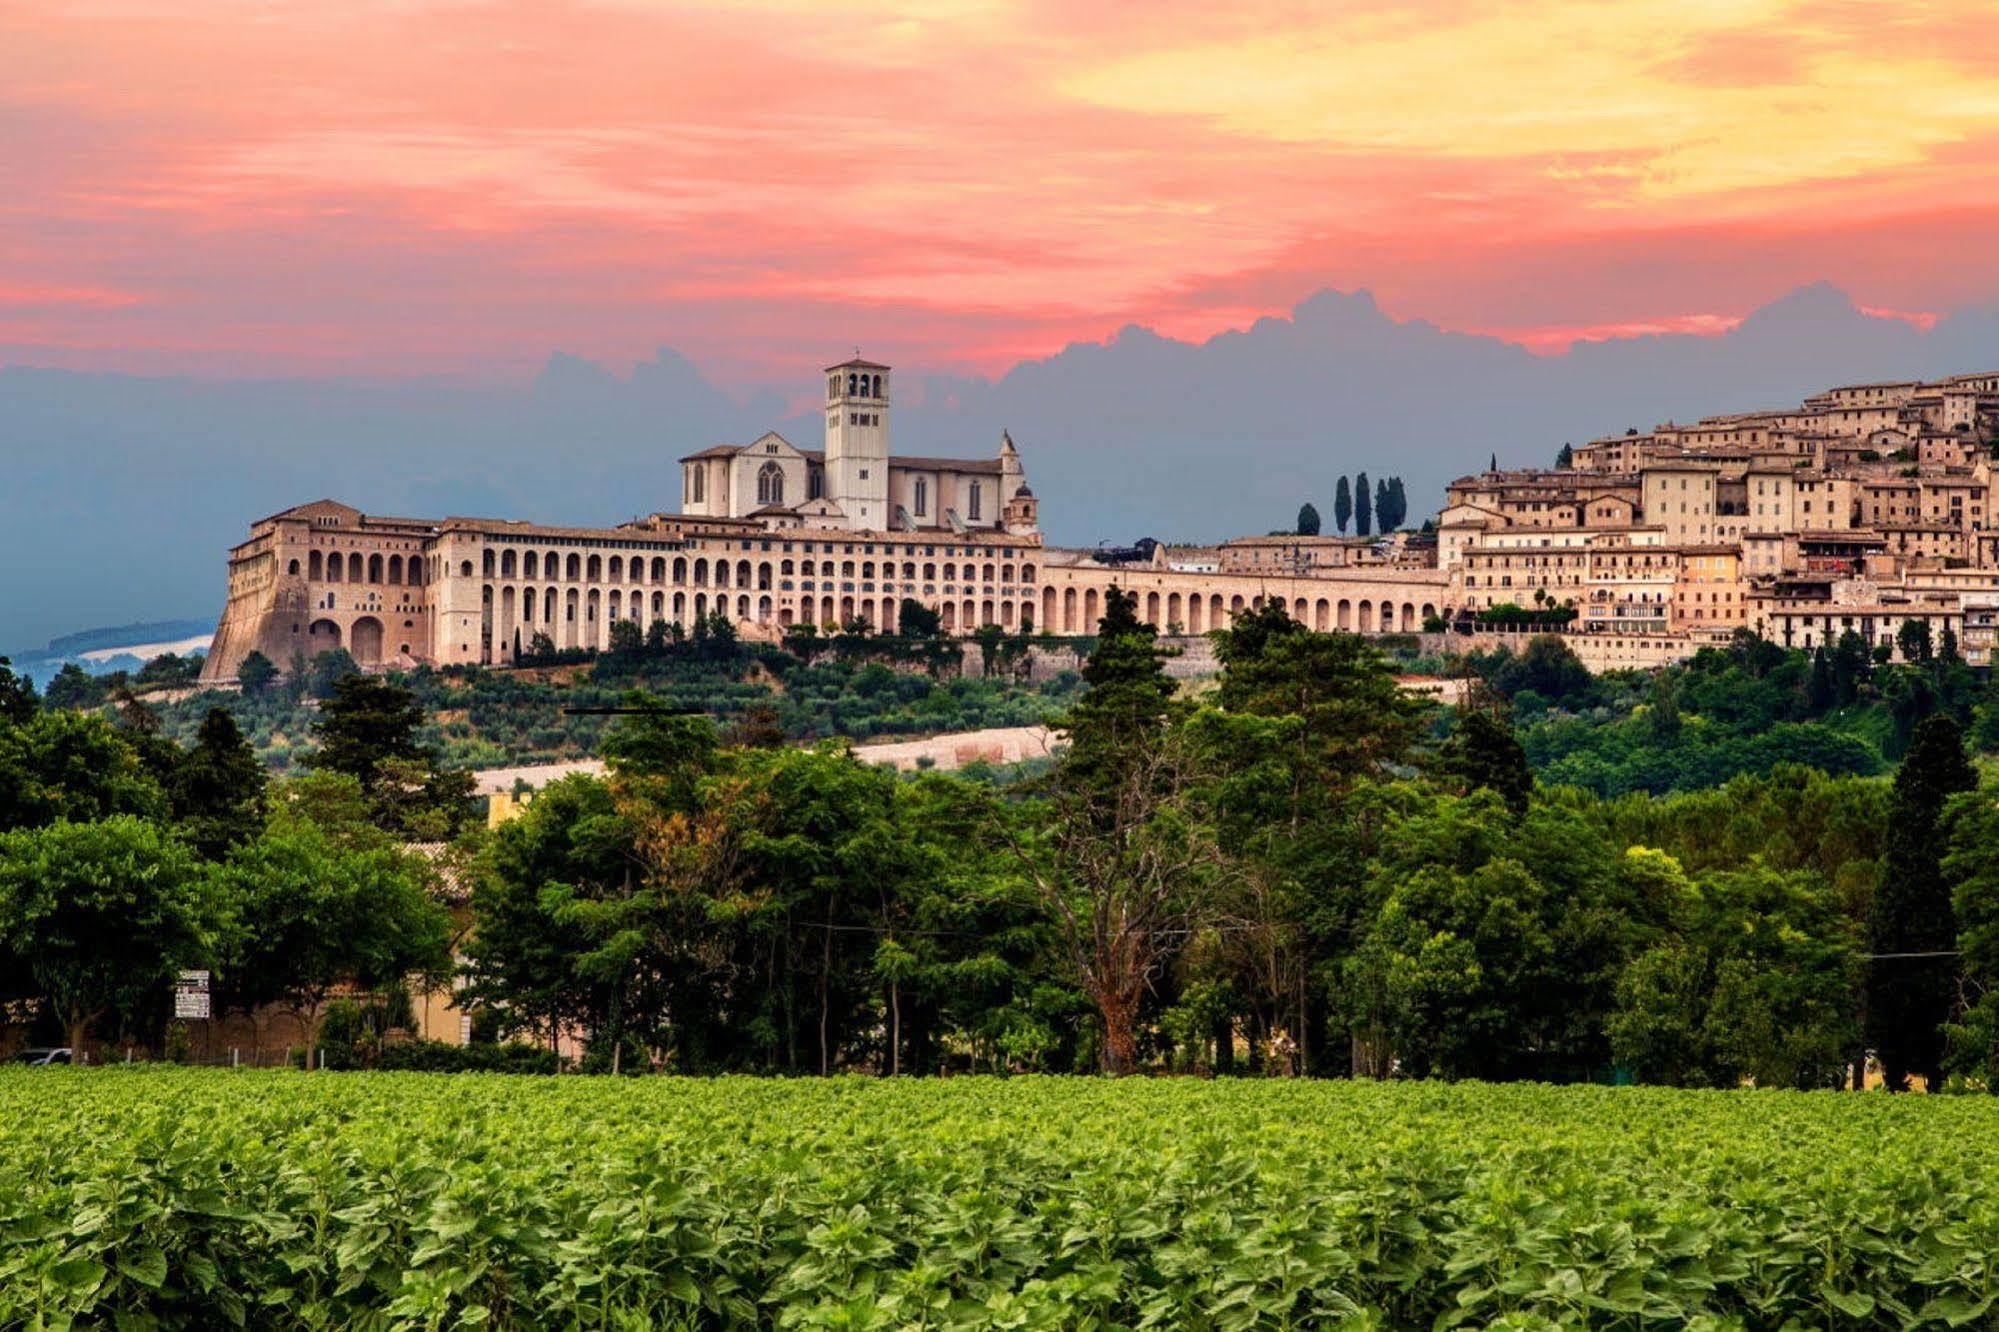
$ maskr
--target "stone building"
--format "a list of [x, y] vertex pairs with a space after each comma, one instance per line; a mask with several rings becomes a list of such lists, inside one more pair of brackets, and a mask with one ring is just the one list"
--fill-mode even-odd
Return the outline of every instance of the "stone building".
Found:
[[891, 368], [858, 357], [825, 369], [824, 448], [805, 451], [772, 431], [747, 444], [713, 446], [682, 458], [682, 509], [602, 529], [481, 518], [385, 519], [327, 499], [262, 518], [230, 553], [227, 600], [203, 676], [226, 681], [253, 650], [285, 669], [332, 648], [346, 648], [364, 668], [510, 664], [541, 638], [557, 649], [605, 649], [619, 622], [681, 624], [721, 613], [750, 636], [774, 637], [796, 624], [894, 631], [904, 599], [935, 609], [945, 632], [966, 635], [988, 625], [1010, 632], [1092, 633], [1112, 586], [1135, 591], [1147, 620], [1202, 633], [1266, 598], [1280, 597], [1307, 623], [1366, 632], [1411, 632], [1451, 611], [1448, 582], [1422, 555], [1335, 540], [1231, 543], [1217, 561], [1174, 567], [1162, 546], [1144, 568], [1101, 563], [1088, 552], [1045, 550], [1019, 449], [1005, 432], [990, 460], [896, 455], [890, 450]]

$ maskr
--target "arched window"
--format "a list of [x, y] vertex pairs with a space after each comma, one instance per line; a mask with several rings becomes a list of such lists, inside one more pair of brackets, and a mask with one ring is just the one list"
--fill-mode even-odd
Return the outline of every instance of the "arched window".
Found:
[[294, 576], [298, 575], [300, 571], [300, 562], [296, 559], [291, 559], [288, 564], [288, 574]]
[[920, 477], [915, 480], [913, 496], [913, 510], [915, 515], [919, 517], [926, 516], [928, 508], [928, 483], [927, 478]]
[[705, 501], [705, 468], [700, 464], [695, 464], [689, 468], [688, 483], [689, 503], [700, 503]]
[[764, 463], [757, 474], [757, 493], [759, 504], [780, 505], [784, 502], [784, 478], [781, 466], [773, 461]]
[[821, 498], [823, 494], [823, 469], [810, 469], [808, 475], [808, 500]]
[[980, 519], [982, 515], [982, 484], [976, 480], [969, 484], [967, 507], [967, 517], [975, 521]]
[[850, 372], [847, 377], [847, 392], [849, 396], [855, 396], [858, 392], [858, 377], [855, 373]]
[[877, 398], [882, 397], [882, 379], [880, 375], [874, 375], [872, 378], [871, 396]]

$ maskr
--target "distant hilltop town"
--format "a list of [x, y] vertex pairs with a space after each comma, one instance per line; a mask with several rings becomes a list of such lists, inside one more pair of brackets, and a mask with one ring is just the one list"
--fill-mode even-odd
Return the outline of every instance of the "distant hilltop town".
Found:
[[381, 517], [326, 499], [263, 518], [230, 554], [228, 599], [203, 676], [226, 681], [253, 650], [283, 668], [339, 647], [366, 668], [512, 663], [535, 647], [606, 649], [618, 622], [682, 624], [721, 614], [747, 636], [776, 638], [798, 625], [894, 632], [904, 600], [936, 612], [945, 632], [1093, 633], [1111, 587], [1135, 594], [1142, 617], [1169, 634], [1203, 634], [1262, 601], [1277, 600], [1309, 627], [1369, 634], [1450, 633], [1456, 646], [1490, 645], [1529, 632], [1564, 632], [1592, 668], [1664, 664], [1749, 628], [1787, 646], [1814, 647], [1856, 632], [1871, 646], [1896, 647], [1905, 624], [1920, 621], [1937, 642], [1948, 629], [1968, 662], [1989, 665], [1999, 613], [1999, 532], [1989, 530], [1994, 442], [1999, 435], [1999, 373], [1832, 388], [1791, 409], [1705, 418], [1566, 446], [1552, 470], [1493, 470], [1452, 481], [1441, 514], [1421, 530], [1362, 537], [1278, 534], [1200, 547], [1146, 542], [1109, 551], [1046, 547], [1021, 452], [1004, 431], [990, 459], [897, 455], [890, 449], [891, 367], [857, 357], [825, 369], [824, 447], [803, 450], [776, 432], [683, 457], [681, 509], [606, 528], [557, 527], [503, 519]]

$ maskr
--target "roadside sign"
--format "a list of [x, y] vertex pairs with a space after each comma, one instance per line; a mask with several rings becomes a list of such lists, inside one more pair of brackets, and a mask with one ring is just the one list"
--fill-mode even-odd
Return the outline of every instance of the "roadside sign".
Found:
[[174, 987], [174, 1015], [176, 1019], [206, 1020], [211, 1016], [210, 993], [210, 972], [204, 970], [182, 971]]

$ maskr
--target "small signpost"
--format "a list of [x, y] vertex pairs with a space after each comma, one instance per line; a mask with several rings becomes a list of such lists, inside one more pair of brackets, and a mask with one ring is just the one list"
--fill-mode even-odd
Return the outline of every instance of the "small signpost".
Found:
[[208, 1020], [211, 1015], [210, 982], [211, 974], [205, 970], [181, 971], [174, 987], [174, 1018], [184, 1020]]

